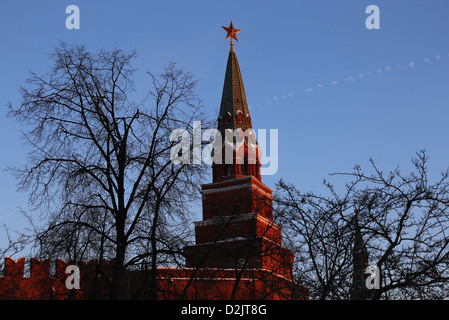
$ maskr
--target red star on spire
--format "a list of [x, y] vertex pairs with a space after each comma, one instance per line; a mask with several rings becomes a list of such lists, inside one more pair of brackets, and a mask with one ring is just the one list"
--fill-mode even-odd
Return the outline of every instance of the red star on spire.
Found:
[[229, 27], [226, 27], [222, 26], [223, 29], [227, 31], [227, 34], [226, 39], [227, 39], [231, 38], [231, 44], [232, 42], [232, 38], [236, 40], [237, 42], [238, 40], [238, 39], [236, 35], [238, 33], [242, 30], [238, 29], [235, 29], [233, 26], [232, 20]]

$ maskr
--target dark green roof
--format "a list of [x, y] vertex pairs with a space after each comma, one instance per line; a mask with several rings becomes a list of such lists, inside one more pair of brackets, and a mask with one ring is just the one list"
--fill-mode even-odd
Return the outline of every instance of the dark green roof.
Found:
[[[236, 55], [232, 44], [231, 47], [228, 58], [223, 89], [222, 99], [220, 108], [219, 119], [219, 129], [223, 135], [225, 129], [234, 129], [241, 128], [245, 130], [252, 127], [249, 116], [249, 112], [242, 77], [240, 69]], [[239, 111], [243, 114], [243, 120], [240, 125], [236, 120], [236, 116]], [[229, 117], [229, 123], [225, 122], [226, 117]]]

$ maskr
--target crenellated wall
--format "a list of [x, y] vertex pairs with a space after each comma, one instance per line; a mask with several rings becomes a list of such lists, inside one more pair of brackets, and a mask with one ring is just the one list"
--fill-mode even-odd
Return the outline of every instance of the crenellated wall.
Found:
[[[112, 269], [114, 261], [104, 262], [93, 260], [86, 262], [82, 261], [77, 263], [58, 259], [52, 263], [49, 259], [41, 260], [33, 258], [28, 261], [24, 258], [17, 259], [5, 258], [4, 276], [0, 276], [0, 300], [54, 300], [77, 299], [108, 299]], [[165, 300], [180, 299], [197, 300], [227, 300], [231, 297], [235, 284], [238, 283], [235, 299], [255, 300], [302, 299], [308, 299], [308, 290], [290, 279], [263, 269], [249, 269], [242, 272], [235, 269], [218, 269], [172, 268], [157, 268], [157, 299]], [[124, 278], [121, 291], [123, 299], [141, 299], [150, 298], [150, 271], [129, 271]], [[65, 272], [68, 265], [77, 265], [80, 270], [80, 289], [67, 290], [65, 283], [67, 278], [71, 274]], [[27, 263], [29, 263], [30, 272], [29, 277], [24, 276], [24, 271]], [[237, 276], [240, 281], [235, 281]]]
[[[5, 259], [4, 276], [0, 276], [0, 299], [30, 299], [35, 300], [64, 299], [73, 298], [80, 299], [89, 298], [84, 295], [88, 292], [92, 297], [101, 296], [107, 286], [110, 275], [112, 263], [108, 262], [97, 263], [96, 259], [87, 262], [83, 261], [75, 263], [72, 261], [66, 261], [57, 259], [52, 266], [50, 259], [40, 260], [32, 257], [28, 262], [24, 257], [16, 260], [9, 257]], [[66, 268], [70, 265], [77, 265], [80, 270], [80, 278], [81, 290], [68, 290], [65, 283], [67, 278], [72, 274], [66, 272]], [[26, 261], [29, 263], [29, 277], [25, 276]]]

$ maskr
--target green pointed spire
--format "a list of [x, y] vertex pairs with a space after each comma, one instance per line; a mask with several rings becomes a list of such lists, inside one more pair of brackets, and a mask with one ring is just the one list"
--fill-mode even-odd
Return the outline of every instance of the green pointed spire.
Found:
[[226, 70], [221, 103], [219, 117], [218, 128], [224, 137], [225, 129], [234, 129], [241, 128], [245, 130], [252, 127], [245, 92], [244, 86], [240, 69], [236, 55], [232, 43], [231, 48], [229, 53]]

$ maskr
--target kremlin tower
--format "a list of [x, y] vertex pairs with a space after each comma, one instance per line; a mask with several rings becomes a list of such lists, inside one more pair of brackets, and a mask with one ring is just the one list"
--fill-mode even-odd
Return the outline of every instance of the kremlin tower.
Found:
[[260, 171], [260, 152], [253, 134], [244, 134], [253, 130], [247, 102], [240, 68], [234, 48], [233, 39], [237, 40], [236, 33], [241, 31], [233, 28], [232, 21], [229, 28], [223, 27], [228, 33], [227, 39], [231, 37], [231, 46], [227, 62], [218, 123], [218, 128], [223, 139], [221, 157], [212, 166], [213, 182], [202, 186], [203, 220], [195, 223], [196, 245], [185, 248], [186, 266], [196, 268], [218, 268], [230, 270], [259, 270], [269, 275], [291, 281], [292, 273], [293, 253], [282, 246], [281, 227], [273, 221], [272, 198], [272, 190], [262, 183]]

